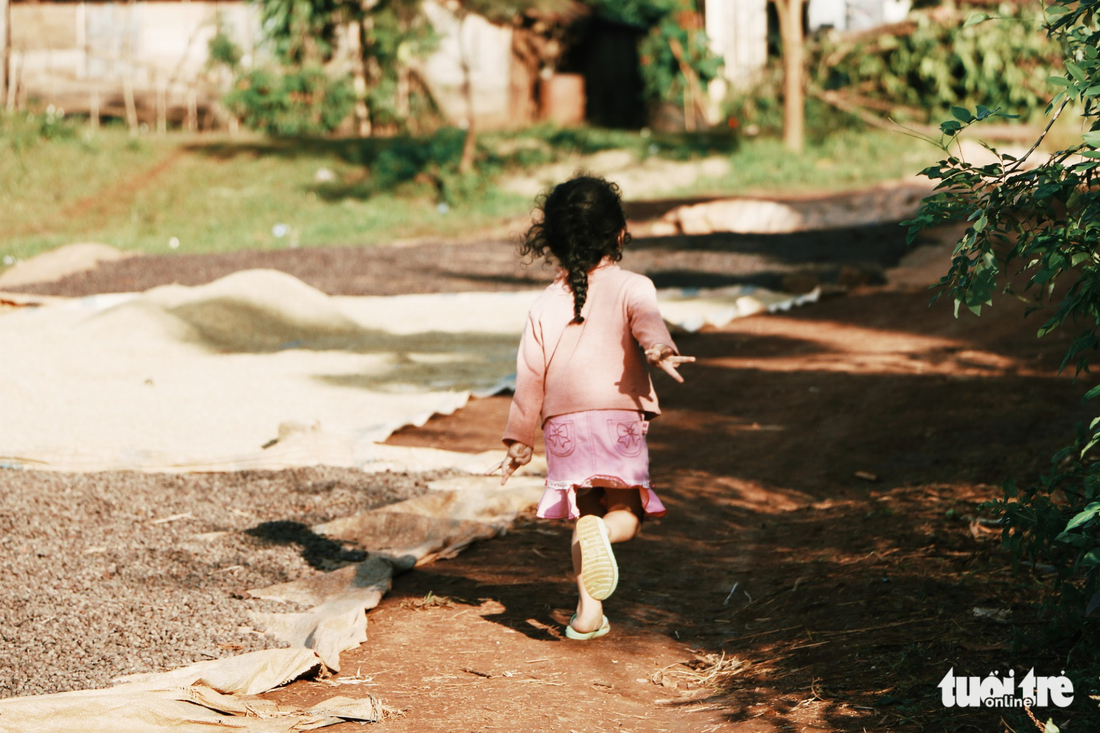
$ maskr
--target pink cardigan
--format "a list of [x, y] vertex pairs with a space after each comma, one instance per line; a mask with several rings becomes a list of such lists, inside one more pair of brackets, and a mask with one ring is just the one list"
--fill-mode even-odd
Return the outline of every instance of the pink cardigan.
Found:
[[588, 293], [582, 312], [585, 322], [573, 325], [573, 294], [563, 276], [558, 278], [539, 297], [530, 309], [517, 357], [517, 384], [503, 440], [533, 446], [537, 427], [548, 417], [587, 410], [614, 409], [636, 410], [654, 416], [660, 413], [643, 351], [660, 342], [676, 349], [658, 309], [655, 286], [647, 277], [620, 269], [616, 264], [602, 264], [588, 273]]

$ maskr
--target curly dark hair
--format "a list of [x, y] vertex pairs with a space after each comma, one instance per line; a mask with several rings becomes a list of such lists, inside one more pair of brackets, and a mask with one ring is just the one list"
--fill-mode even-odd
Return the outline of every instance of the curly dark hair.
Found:
[[567, 282], [574, 295], [574, 323], [583, 323], [581, 312], [587, 296], [588, 272], [605, 257], [617, 262], [622, 258], [622, 249], [630, 240], [622, 205], [620, 188], [614, 183], [592, 175], [580, 175], [554, 187], [549, 193], [541, 196], [537, 211], [541, 214], [526, 232], [519, 248], [521, 256], [554, 258], [567, 273]]

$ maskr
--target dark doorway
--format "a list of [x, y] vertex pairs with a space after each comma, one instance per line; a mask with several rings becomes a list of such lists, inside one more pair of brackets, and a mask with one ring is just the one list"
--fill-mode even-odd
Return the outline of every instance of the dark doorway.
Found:
[[639, 129], [646, 125], [646, 109], [643, 93], [644, 89], [639, 67], [638, 43], [643, 31], [626, 25], [611, 22], [598, 18], [592, 18], [581, 31], [580, 39], [567, 53], [560, 68], [561, 72], [581, 74], [584, 78], [586, 94], [586, 119], [589, 124], [614, 128]]

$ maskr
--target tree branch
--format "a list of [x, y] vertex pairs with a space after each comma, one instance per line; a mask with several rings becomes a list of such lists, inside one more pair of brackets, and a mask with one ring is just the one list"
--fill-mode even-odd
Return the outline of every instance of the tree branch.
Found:
[[1060, 115], [1069, 103], [1069, 99], [1066, 99], [1052, 117], [1039, 137], [1028, 151], [1020, 158], [1005, 173], [1006, 176], [1016, 172], [1032, 153], [1037, 149], [1051, 129]]

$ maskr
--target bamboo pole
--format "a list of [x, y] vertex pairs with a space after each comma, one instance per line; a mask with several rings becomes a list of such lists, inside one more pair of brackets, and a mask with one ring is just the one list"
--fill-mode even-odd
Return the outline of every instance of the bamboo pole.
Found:
[[696, 127], [696, 109], [707, 123], [712, 123], [709, 117], [701, 84], [695, 71], [687, 62], [682, 44], [675, 38], [669, 38], [670, 47], [685, 79], [684, 99], [685, 127], [688, 131], [694, 131]]
[[14, 111], [18, 105], [18, 97], [24, 63], [22, 55], [20, 54], [18, 68], [13, 62], [10, 66], [9, 73], [9, 81], [7, 91], [6, 108], [8, 112]]
[[187, 129], [192, 132], [198, 131], [198, 121], [197, 94], [194, 88], [191, 86], [188, 90], [187, 101]]
[[158, 134], [162, 135], [166, 135], [167, 131], [167, 91], [166, 84], [162, 78], [158, 76], [156, 84], [157, 126]]
[[131, 135], [137, 135], [139, 131], [133, 85], [132, 75], [128, 72], [123, 81], [123, 92], [127, 122]]
[[[123, 82], [123, 92], [127, 121], [131, 135], [137, 135], [139, 131], [133, 85], [133, 45], [131, 36], [128, 31], [125, 37], [126, 41], [124, 55], [126, 66]], [[127, 31], [131, 28], [133, 19], [134, 0], [128, 0], [127, 4], [126, 25]]]

